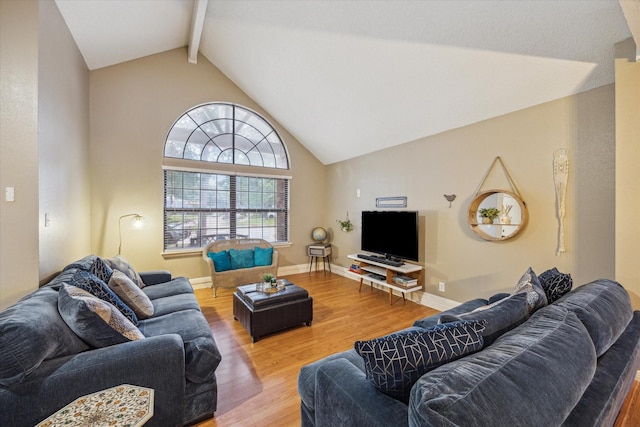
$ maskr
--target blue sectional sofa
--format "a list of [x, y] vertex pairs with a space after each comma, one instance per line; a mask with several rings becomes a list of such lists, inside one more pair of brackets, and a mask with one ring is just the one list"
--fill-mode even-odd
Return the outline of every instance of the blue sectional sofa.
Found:
[[[379, 339], [355, 343], [355, 349], [332, 355], [302, 368], [298, 380], [303, 426], [558, 426], [612, 426], [637, 373], [640, 362], [640, 312], [632, 310], [628, 293], [620, 284], [607, 280], [599, 280], [579, 287], [547, 305], [534, 306], [522, 296], [530, 293], [495, 296], [491, 301], [476, 299], [437, 315], [416, 321], [413, 327]], [[422, 374], [407, 385], [408, 391], [404, 399], [393, 394], [389, 384], [409, 378], [411, 373], [389, 372], [393, 357], [402, 359], [410, 351], [393, 346], [415, 343], [417, 338], [440, 333], [439, 329], [453, 331], [465, 340], [465, 351]], [[372, 383], [380, 373], [393, 376], [393, 381]], [[380, 343], [373, 353], [383, 363], [377, 367], [375, 357], [369, 360], [366, 353]], [[391, 359], [380, 356], [391, 349], [396, 352]]]
[[[133, 294], [147, 302], [131, 312], [126, 309], [138, 303], [124, 295], [108, 307], [83, 291], [88, 283], [105, 291], [99, 299], [115, 297], [101, 286], [120, 273], [113, 273], [123, 265], [123, 259], [102, 260], [95, 256], [90, 256], [69, 265], [49, 283], [0, 313], [0, 426], [34, 426], [77, 398], [123, 384], [130, 384], [154, 389], [154, 414], [146, 426], [180, 426], [213, 416], [217, 401], [217, 386], [215, 372], [221, 358], [209, 325], [201, 311], [189, 280], [183, 277], [172, 278], [170, 272], [160, 271], [137, 274], [131, 267], [122, 269], [140, 288]], [[83, 323], [88, 313], [76, 309], [78, 301], [96, 304], [114, 311], [118, 305], [126, 317], [136, 318], [137, 326], [123, 321], [116, 324], [116, 330], [126, 323], [125, 339], [104, 330], [105, 323]], [[124, 318], [116, 312], [108, 322]]]

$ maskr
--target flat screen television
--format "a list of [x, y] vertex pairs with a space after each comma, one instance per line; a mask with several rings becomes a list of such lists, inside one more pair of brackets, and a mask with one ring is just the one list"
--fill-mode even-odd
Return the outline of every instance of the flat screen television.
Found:
[[404, 259], [418, 261], [419, 253], [418, 211], [363, 211], [361, 227], [361, 250], [383, 255], [387, 258], [397, 260]]

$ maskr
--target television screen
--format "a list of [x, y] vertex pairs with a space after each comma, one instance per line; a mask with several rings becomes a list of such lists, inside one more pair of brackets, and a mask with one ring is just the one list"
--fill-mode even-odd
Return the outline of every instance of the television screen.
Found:
[[390, 258], [399, 258], [418, 261], [419, 252], [418, 247], [419, 238], [418, 227], [418, 211], [362, 211], [361, 240], [361, 250], [384, 255]]

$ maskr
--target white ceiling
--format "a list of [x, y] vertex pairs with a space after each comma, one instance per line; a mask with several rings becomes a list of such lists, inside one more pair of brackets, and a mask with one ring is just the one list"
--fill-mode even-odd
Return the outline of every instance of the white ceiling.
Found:
[[[209, 0], [199, 51], [259, 104], [326, 165], [605, 85], [614, 82], [614, 44], [632, 36], [618, 1], [528, 1], [227, 1]], [[193, 0], [55, 0], [90, 70], [184, 46], [188, 44], [193, 6]]]

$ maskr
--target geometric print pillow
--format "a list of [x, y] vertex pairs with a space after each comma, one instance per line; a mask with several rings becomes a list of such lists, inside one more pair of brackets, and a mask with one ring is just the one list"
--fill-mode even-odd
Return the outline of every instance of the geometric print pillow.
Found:
[[113, 271], [101, 258], [95, 255], [89, 255], [66, 266], [65, 266], [64, 270], [75, 268], [91, 272], [104, 282], [107, 283], [109, 280]]
[[559, 272], [555, 267], [542, 273], [538, 277], [546, 294], [549, 304], [557, 300], [570, 291], [571, 291], [573, 282], [570, 274], [566, 274]]
[[138, 320], [136, 315], [131, 308], [126, 305], [105, 283], [92, 273], [82, 270], [77, 270], [73, 277], [73, 280], [70, 284], [86, 291], [98, 298], [113, 305], [116, 308], [130, 321], [135, 325], [138, 325]]
[[439, 324], [424, 330], [413, 330], [367, 341], [356, 341], [354, 347], [358, 354], [363, 358], [367, 378], [374, 387], [380, 391], [403, 402], [408, 403], [411, 389], [417, 380], [427, 372], [441, 365], [482, 349], [484, 343], [482, 333], [486, 326], [486, 321], [458, 321], [445, 324]]

